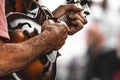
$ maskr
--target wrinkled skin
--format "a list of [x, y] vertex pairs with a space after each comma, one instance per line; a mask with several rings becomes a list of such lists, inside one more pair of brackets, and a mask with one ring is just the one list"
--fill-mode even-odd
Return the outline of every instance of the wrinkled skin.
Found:
[[73, 19], [71, 22], [72, 25], [69, 26], [69, 29], [68, 34], [71, 35], [75, 34], [77, 32], [83, 28], [83, 27], [87, 22], [87, 20], [85, 16], [83, 16], [82, 12], [81, 14], [82, 10], [82, 9], [77, 7], [72, 4], [67, 4], [69, 5], [62, 5], [60, 6], [55, 10], [53, 12], [54, 17], [59, 18], [60, 17], [69, 11], [73, 11], [74, 13], [75, 14], [70, 14], [68, 15], [70, 19]]
[[16, 71], [18, 71], [22, 69], [29, 63], [34, 60], [38, 58], [38, 56], [45, 54], [46, 54], [52, 50], [57, 50], [61, 48], [63, 46], [68, 35], [69, 34], [74, 34], [79, 31], [79, 30], [83, 28], [83, 25], [87, 23], [86, 17], [82, 16], [81, 11], [82, 11], [81, 9], [76, 7], [73, 5], [63, 5], [59, 7], [54, 11], [53, 12], [54, 17], [58, 18], [67, 12], [71, 10], [75, 12], [76, 13], [68, 16], [73, 19], [74, 19], [71, 23], [75, 25], [76, 26], [69, 26], [69, 27], [64, 24], [59, 22], [55, 22], [51, 20], [46, 20], [42, 26], [43, 26], [43, 30], [41, 34], [29, 39], [19, 43], [5, 43], [3, 37], [0, 38], [0, 71], [0, 77], [7, 75]]

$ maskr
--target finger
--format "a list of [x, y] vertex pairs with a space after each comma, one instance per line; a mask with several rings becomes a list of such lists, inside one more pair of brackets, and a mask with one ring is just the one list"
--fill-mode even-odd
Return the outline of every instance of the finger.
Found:
[[42, 27], [43, 26], [55, 23], [54, 21], [50, 19], [51, 20], [47, 20], [43, 23]]
[[81, 12], [83, 10], [81, 6], [81, 8], [77, 6], [76, 6], [73, 4], [69, 4], [64, 7], [66, 11], [70, 11], [77, 12]]
[[68, 35], [72, 35], [77, 32], [75, 28], [75, 27], [72, 26], [72, 28], [71, 26], [69, 32], [68, 30]]
[[57, 24], [56, 25], [62, 28], [64, 29], [60, 29], [63, 31], [61, 32], [64, 32], [62, 35], [68, 32], [69, 28], [65, 22], [63, 21], [61, 21]]
[[80, 15], [76, 14], [70, 14], [69, 17], [70, 18], [74, 20], [80, 20], [83, 24], [84, 22], [84, 20]]
[[65, 40], [67, 39], [67, 34], [61, 38], [57, 41], [55, 45], [54, 50], [58, 50], [59, 49], [65, 44]]
[[58, 43], [63, 41], [67, 39], [68, 36], [67, 33], [63, 35], [57, 42]]
[[52, 20], [47, 20], [43, 23], [42, 27], [42, 31], [46, 29], [47, 28], [51, 29], [49, 28], [52, 27], [52, 24], [56, 23]]
[[78, 7], [73, 4], [68, 4], [64, 5], [61, 5], [56, 9], [52, 12], [54, 16], [54, 17], [58, 18], [66, 13], [70, 11], [76, 12], [80, 12], [84, 9]]
[[83, 28], [84, 24], [79, 20], [75, 20], [70, 22], [75, 25], [75, 28], [77, 28], [77, 27], [81, 29]]
[[82, 22], [78, 20], [74, 20], [73, 22], [72, 20], [72, 24], [76, 24], [74, 26], [70, 26], [70, 31], [67, 33], [70, 35], [72, 35], [82, 29], [84, 25], [82, 24], [84, 23], [80, 23]]
[[85, 21], [82, 23], [86, 24], [87, 23], [87, 19], [83, 14], [79, 13], [78, 12], [79, 16]]

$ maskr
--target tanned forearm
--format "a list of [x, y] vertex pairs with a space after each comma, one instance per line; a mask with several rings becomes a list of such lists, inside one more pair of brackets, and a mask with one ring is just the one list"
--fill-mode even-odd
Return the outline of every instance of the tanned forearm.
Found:
[[49, 52], [51, 50], [49, 46], [49, 42], [48, 35], [50, 36], [49, 32], [45, 31], [41, 34], [42, 35], [36, 36], [35, 37], [20, 43], [7, 43], [2, 46], [0, 47], [2, 47], [0, 51], [0, 76], [6, 75], [6, 71], [8, 73], [13, 73], [11, 72], [17, 71], [21, 69], [27, 64], [34, 60], [35, 59], [39, 56]]

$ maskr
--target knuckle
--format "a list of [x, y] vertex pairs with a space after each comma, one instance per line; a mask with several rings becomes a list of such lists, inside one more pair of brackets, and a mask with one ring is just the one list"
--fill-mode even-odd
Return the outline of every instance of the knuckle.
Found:
[[62, 5], [59, 6], [59, 8], [64, 8], [66, 6], [62, 4]]
[[84, 26], [85, 25], [81, 24], [80, 29], [81, 30]]
[[84, 24], [87, 24], [88, 22], [86, 18], [84, 21]]

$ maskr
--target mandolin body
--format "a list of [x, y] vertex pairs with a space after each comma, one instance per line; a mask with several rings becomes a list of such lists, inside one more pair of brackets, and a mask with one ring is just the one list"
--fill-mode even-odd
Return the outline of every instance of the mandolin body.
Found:
[[[43, 63], [41, 59], [39, 59], [39, 58], [43, 57], [42, 56], [32, 62], [28, 64], [28, 65], [23, 68], [25, 69], [20, 70], [22, 71], [17, 72], [18, 76], [23, 80], [39, 80], [42, 75], [43, 71], [44, 67], [45, 69], [45, 64]], [[10, 39], [10, 42], [15, 43], [21, 42], [27, 40], [28, 39], [25, 35], [22, 30], [18, 29], [19, 30], [15, 29], [17, 30], [12, 31], [14, 30], [10, 30], [9, 32], [11, 41]]]
[[[22, 13], [16, 12], [12, 13], [10, 13], [7, 17], [7, 19], [9, 27], [9, 31], [10, 39], [9, 43], [17, 43], [22, 42], [26, 40], [30, 39], [30, 38], [40, 34], [41, 32], [41, 25], [40, 27], [39, 23], [37, 23], [35, 19], [26, 15]], [[44, 74], [48, 72], [49, 68], [52, 63], [51, 64], [49, 60], [48, 60], [46, 55], [41, 55], [43, 56], [39, 56], [37, 59], [30, 63], [26, 66], [20, 71], [16, 73], [19, 78], [23, 80], [45, 80], [41, 78], [45, 77], [44, 76]], [[13, 18], [14, 16], [14, 20]]]

